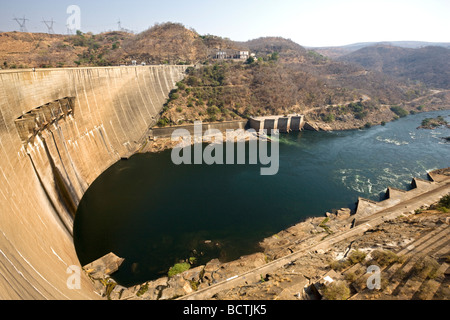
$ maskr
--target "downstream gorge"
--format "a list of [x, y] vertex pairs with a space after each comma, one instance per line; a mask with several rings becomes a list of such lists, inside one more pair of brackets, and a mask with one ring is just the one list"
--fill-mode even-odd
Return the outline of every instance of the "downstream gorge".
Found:
[[[75, 221], [74, 238], [78, 254], [83, 266], [111, 252], [125, 259], [119, 271], [112, 276], [120, 285], [128, 287], [167, 276], [169, 268], [180, 261], [195, 259], [192, 269], [218, 258], [223, 263], [237, 260], [242, 256], [253, 254], [262, 250], [259, 244], [264, 239], [307, 219], [323, 217], [334, 209], [350, 208], [354, 213], [358, 197], [378, 201], [384, 200], [387, 187], [409, 190], [412, 178], [427, 179], [427, 172], [448, 166], [450, 155], [449, 144], [442, 139], [449, 131], [444, 127], [431, 130], [416, 129], [423, 119], [440, 115], [448, 119], [450, 113], [446, 110], [413, 115], [385, 125], [363, 130], [324, 132], [301, 131], [281, 134], [279, 139], [280, 167], [275, 176], [260, 176], [260, 164], [224, 165], [174, 165], [171, 160], [171, 150], [155, 153], [136, 154], [126, 161], [118, 162], [101, 175], [90, 188], [80, 204]], [[248, 143], [245, 155], [249, 159]]]
[[[442, 116], [448, 120], [447, 110], [409, 116], [388, 124], [362, 130], [319, 132], [303, 131], [280, 135], [280, 174], [261, 180], [259, 166], [174, 166], [170, 161], [170, 149], [159, 153], [139, 154], [157, 121], [170, 93], [184, 77], [187, 66], [151, 66], [76, 68], [0, 72], [0, 173], [3, 182], [0, 187], [0, 299], [99, 299], [94, 282], [82, 271], [80, 287], [74, 291], [67, 282], [72, 272], [112, 251], [126, 260], [118, 276], [125, 286], [159, 278], [176, 260], [189, 258], [193, 250], [206, 253], [195, 257], [200, 265], [218, 257], [227, 262], [258, 251], [258, 242], [309, 217], [322, 216], [326, 211], [346, 207], [353, 209], [359, 196], [381, 201], [387, 186], [405, 189], [413, 177], [425, 179], [428, 171], [448, 166], [449, 152], [445, 128], [438, 128], [433, 131], [416, 129], [426, 117]], [[233, 123], [221, 123], [222, 128], [242, 128], [246, 122], [240, 121]], [[296, 116], [297, 122], [290, 121], [285, 124], [302, 126], [303, 119]]]

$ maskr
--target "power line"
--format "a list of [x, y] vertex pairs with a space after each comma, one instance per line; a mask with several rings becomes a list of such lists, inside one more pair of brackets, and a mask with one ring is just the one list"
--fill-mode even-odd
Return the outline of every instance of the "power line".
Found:
[[73, 30], [70, 25], [71, 24], [66, 24], [67, 31], [67, 35], [72, 35], [74, 34]]
[[16, 18], [12, 19], [14, 20], [19, 24], [20, 28], [20, 32], [27, 32], [26, 23], [26, 21], [29, 21], [29, 19], [26, 19], [25, 16], [22, 18]]
[[51, 34], [55, 34], [53, 27], [53, 26], [55, 22], [52, 17], [52, 20], [50, 21], [46, 21], [43, 19], [42, 23], [43, 23], [47, 26], [48, 30], [48, 33]]

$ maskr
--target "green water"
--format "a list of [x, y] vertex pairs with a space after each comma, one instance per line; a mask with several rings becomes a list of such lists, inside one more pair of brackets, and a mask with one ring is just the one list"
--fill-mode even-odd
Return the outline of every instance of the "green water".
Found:
[[74, 232], [75, 245], [80, 262], [84, 265], [110, 252], [126, 259], [124, 264], [114, 277], [120, 284], [127, 286], [166, 276], [169, 267], [181, 260], [196, 256], [198, 265], [217, 257], [224, 262], [258, 251], [258, 241], [312, 216], [322, 216], [333, 208], [354, 207], [358, 196], [378, 200], [383, 199], [387, 186], [409, 189], [412, 177], [426, 178], [426, 171], [450, 166], [450, 144], [440, 138], [450, 136], [450, 129], [416, 130], [424, 118], [442, 115], [449, 121], [450, 110], [409, 116], [391, 123], [366, 130], [339, 132], [305, 132], [280, 135], [280, 169], [276, 176], [260, 176], [261, 165], [172, 165], [170, 150], [159, 154], [138, 154], [126, 161], [118, 162], [95, 181], [82, 199], [75, 219]]

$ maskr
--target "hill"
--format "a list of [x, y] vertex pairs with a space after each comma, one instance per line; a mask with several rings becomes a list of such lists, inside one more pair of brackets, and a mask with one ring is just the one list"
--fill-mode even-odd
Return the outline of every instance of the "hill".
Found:
[[407, 48], [416, 49], [428, 46], [438, 46], [450, 49], [450, 42], [435, 42], [413, 41], [393, 41], [389, 42], [385, 42], [364, 42], [351, 44], [342, 46], [326, 47], [311, 47], [310, 49], [318, 52], [324, 55], [334, 59], [361, 49], [367, 47], [379, 45], [385, 45], [398, 47], [403, 48]]
[[127, 39], [118, 51], [121, 56], [128, 60], [136, 60], [140, 62], [145, 62], [151, 64], [159, 64], [166, 63], [170, 64], [191, 63], [199, 60], [203, 60], [207, 58], [207, 48], [201, 37], [195, 31], [187, 29], [183, 25], [174, 23], [167, 23], [163, 24], [158, 24], [151, 28], [139, 34], [135, 37]]
[[[137, 35], [121, 32], [109, 32], [96, 35], [82, 32], [70, 36], [11, 32], [0, 34], [0, 63], [2, 68], [61, 67], [130, 65], [133, 60], [140, 64], [176, 64], [197, 66], [188, 69], [186, 77], [171, 94], [162, 112], [159, 126], [172, 125], [195, 120], [220, 121], [246, 118], [250, 116], [290, 113], [305, 113], [313, 120], [326, 122], [333, 128], [361, 127], [369, 123], [374, 124], [392, 120], [396, 115], [390, 111], [389, 106], [395, 105], [404, 106], [408, 112], [420, 106], [424, 112], [429, 105], [434, 109], [443, 107], [449, 99], [445, 92], [431, 98], [424, 85], [405, 80], [421, 80], [433, 87], [447, 88], [448, 84], [448, 75], [442, 65], [448, 64], [447, 49], [430, 47], [419, 49], [394, 48], [388, 46], [364, 48], [349, 55], [339, 61], [330, 59], [316, 51], [305, 48], [291, 40], [278, 37], [264, 37], [244, 42], [238, 42], [212, 35], [201, 35], [181, 24], [168, 22], [156, 25]], [[217, 52], [229, 52], [250, 51], [255, 57], [239, 59], [217, 59]], [[409, 109], [405, 107], [411, 101], [416, 101]]]
[[429, 46], [422, 48], [415, 49], [405, 48], [383, 45], [366, 47], [341, 57], [338, 60], [352, 63], [356, 63], [368, 69], [375, 70], [402, 80], [408, 80], [419, 81], [430, 87], [446, 89], [450, 89], [450, 49], [434, 46]]
[[134, 37], [134, 35], [123, 32], [109, 32], [97, 35], [89, 33], [85, 34], [78, 32], [77, 35], [52, 35], [40, 33], [30, 33], [8, 32], [6, 33], [0, 33], [0, 65], [2, 69], [30, 68], [34, 67], [38, 68], [59, 67], [94, 66], [118, 65], [120, 63], [124, 62], [123, 57], [114, 54], [117, 49], [121, 47], [123, 41]]

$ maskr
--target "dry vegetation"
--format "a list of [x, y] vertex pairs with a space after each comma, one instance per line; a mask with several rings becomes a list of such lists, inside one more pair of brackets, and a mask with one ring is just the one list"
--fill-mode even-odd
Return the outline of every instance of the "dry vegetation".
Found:
[[[71, 36], [24, 33], [13, 32], [0, 34], [0, 65], [1, 69], [63, 67], [129, 65], [134, 60], [139, 64], [166, 64], [197, 65], [197, 68], [189, 68], [186, 77], [171, 94], [161, 115], [160, 126], [179, 124], [195, 120], [212, 121], [221, 121], [245, 118], [252, 116], [305, 112], [310, 120], [326, 122], [334, 129], [349, 128], [348, 124], [358, 127], [367, 127], [389, 121], [399, 116], [390, 106], [396, 105], [407, 113], [442, 108], [450, 99], [448, 92], [441, 92], [430, 97], [426, 87], [422, 83], [405, 82], [386, 74], [395, 62], [383, 62], [383, 66], [376, 65], [370, 71], [358, 64], [332, 60], [314, 51], [306, 49], [290, 40], [277, 37], [266, 37], [244, 42], [238, 42], [211, 35], [200, 35], [194, 30], [177, 23], [157, 24], [138, 35], [121, 32], [110, 32], [97, 35], [79, 32]], [[231, 50], [248, 50], [256, 54], [256, 59], [251, 58], [247, 61], [218, 61], [211, 58], [216, 51], [223, 48]], [[413, 70], [421, 70], [430, 66], [431, 60], [426, 56], [441, 49], [428, 49], [421, 54], [424, 66]], [[427, 74], [439, 72], [432, 68], [428, 68]], [[373, 60], [369, 50], [366, 59]], [[401, 61], [401, 53], [394, 56]]]
[[338, 60], [359, 64], [365, 68], [378, 71], [391, 76], [408, 81], [419, 81], [428, 86], [435, 88], [450, 89], [450, 66], [448, 62], [450, 59], [450, 49], [437, 46], [429, 46], [417, 49], [403, 48], [385, 45], [377, 45], [364, 48], [339, 58]]

